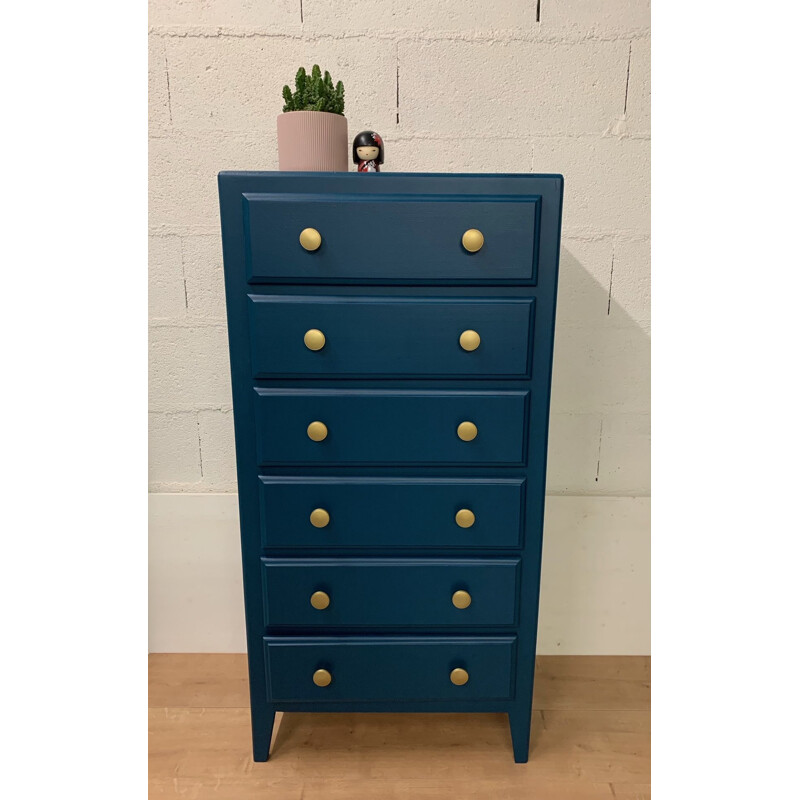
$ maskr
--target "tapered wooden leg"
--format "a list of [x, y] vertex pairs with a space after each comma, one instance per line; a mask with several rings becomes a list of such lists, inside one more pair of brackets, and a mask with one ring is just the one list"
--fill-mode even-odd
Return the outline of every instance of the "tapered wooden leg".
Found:
[[275, 711], [270, 709], [263, 714], [252, 714], [253, 758], [255, 762], [266, 762], [268, 759], [275, 717]]
[[531, 715], [532, 711], [530, 705], [527, 705], [526, 709], [509, 712], [509, 720], [514, 756], [515, 763], [527, 763], [528, 759], [531, 727]]

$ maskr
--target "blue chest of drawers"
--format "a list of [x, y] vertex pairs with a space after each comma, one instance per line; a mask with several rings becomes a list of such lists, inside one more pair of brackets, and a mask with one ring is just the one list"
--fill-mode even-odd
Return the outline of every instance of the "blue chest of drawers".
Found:
[[542, 541], [548, 420], [563, 181], [558, 175], [475, 175], [224, 172], [219, 183], [234, 412], [250, 682], [254, 759], [267, 760], [275, 711], [508, 712], [515, 761], [528, 759]]

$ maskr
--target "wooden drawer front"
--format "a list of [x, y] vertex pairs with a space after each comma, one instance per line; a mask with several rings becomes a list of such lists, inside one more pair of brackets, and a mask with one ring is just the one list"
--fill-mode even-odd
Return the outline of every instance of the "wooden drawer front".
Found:
[[[261, 476], [260, 481], [261, 530], [263, 547], [406, 547], [423, 548], [436, 547], [511, 548], [520, 545], [524, 479], [453, 479], [309, 477]], [[463, 527], [456, 522], [456, 514], [463, 509], [472, 512], [474, 519], [471, 525]], [[315, 526], [311, 521], [311, 513], [318, 509], [322, 511], [314, 516]]]
[[[265, 559], [263, 563], [265, 621], [267, 626], [316, 627], [399, 626], [446, 626], [513, 625], [516, 621], [518, 559], [447, 559]], [[471, 604], [465, 608], [456, 608], [452, 599], [456, 591], [466, 591], [471, 597]], [[326, 609], [312, 607], [311, 596], [317, 592], [324, 592], [330, 600]]]
[[[380, 464], [522, 464], [524, 455], [527, 391], [490, 392], [351, 390], [298, 390], [257, 388], [255, 405], [258, 459], [261, 465], [276, 463], [293, 464], [369, 463]], [[479, 433], [470, 441], [462, 441], [457, 434], [458, 426], [464, 421], [474, 423]], [[321, 442], [309, 438], [308, 427], [314, 421], [326, 425], [327, 435]]]
[[[509, 699], [514, 695], [512, 678], [516, 638], [510, 637], [454, 637], [344, 637], [334, 638], [264, 637], [268, 695], [272, 701], [298, 702], [409, 700]], [[454, 685], [449, 676], [454, 669], [465, 669], [469, 679], [462, 685]], [[314, 672], [322, 669], [330, 673], [331, 681], [327, 686], [314, 685]]]
[[[244, 220], [247, 249], [247, 278], [252, 283], [268, 281], [329, 283], [333, 282], [470, 283], [535, 282], [540, 196], [352, 194], [278, 194], [245, 194]], [[468, 252], [462, 245], [462, 235], [469, 229], [478, 229], [484, 236], [484, 245], [476, 252]], [[299, 243], [300, 232], [307, 228], [313, 228], [321, 235], [321, 247], [307, 252]]]
[[[250, 301], [251, 352], [254, 377], [363, 375], [524, 377], [529, 371], [533, 299], [480, 300], [369, 297], [251, 296]], [[304, 335], [312, 328], [323, 332], [326, 341], [320, 350], [310, 350], [304, 342]], [[466, 331], [476, 331], [481, 338], [478, 348], [468, 352], [460, 345], [460, 335]]]

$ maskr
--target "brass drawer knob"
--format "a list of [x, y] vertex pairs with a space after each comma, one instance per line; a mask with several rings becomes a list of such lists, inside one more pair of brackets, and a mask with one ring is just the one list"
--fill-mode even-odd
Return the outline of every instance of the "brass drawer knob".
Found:
[[309, 329], [304, 336], [304, 343], [307, 348], [312, 351], [319, 351], [325, 346], [326, 338], [323, 332], [317, 329]]
[[465, 330], [460, 334], [459, 342], [462, 349], [469, 352], [476, 350], [479, 346], [481, 341], [480, 336], [475, 330]]
[[457, 686], [461, 686], [466, 684], [469, 680], [469, 676], [468, 672], [464, 669], [460, 668], [456, 668], [451, 671], [450, 675], [450, 679], [453, 684]]
[[475, 522], [475, 515], [470, 509], [460, 509], [455, 516], [455, 521], [458, 526], [462, 528], [468, 528], [473, 526]]
[[477, 426], [472, 421], [463, 421], [458, 425], [457, 432], [459, 439], [466, 442], [474, 440], [478, 434]]
[[330, 598], [328, 594], [322, 591], [316, 591], [311, 596], [310, 603], [314, 609], [321, 610], [327, 609], [330, 604]]
[[316, 528], [324, 528], [330, 523], [330, 515], [328, 511], [321, 508], [317, 508], [312, 511], [309, 518], [312, 525]]
[[316, 250], [321, 246], [322, 238], [319, 232], [313, 228], [305, 228], [300, 232], [299, 240], [302, 247], [307, 251], [312, 252]]
[[[318, 669], [313, 674], [313, 681], [316, 686], [322, 687], [326, 687], [332, 683], [332, 675], [328, 670], [322, 669]], [[452, 680], [452, 673], [451, 678]]]
[[459, 609], [465, 609], [471, 605], [471, 596], [467, 591], [459, 590], [452, 595], [452, 602], [455, 607]]
[[319, 421], [312, 421], [307, 428], [307, 435], [312, 441], [319, 442], [324, 440], [328, 434], [328, 430], [326, 425]]
[[480, 230], [474, 229], [469, 229], [462, 235], [462, 244], [465, 250], [469, 252], [476, 252], [480, 250], [484, 244], [484, 237]]

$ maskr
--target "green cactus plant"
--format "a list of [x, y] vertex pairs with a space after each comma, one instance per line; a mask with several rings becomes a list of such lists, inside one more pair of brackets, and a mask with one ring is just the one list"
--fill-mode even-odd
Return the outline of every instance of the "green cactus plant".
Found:
[[323, 75], [319, 66], [315, 64], [309, 76], [303, 67], [298, 68], [295, 79], [295, 89], [294, 94], [288, 85], [283, 86], [282, 94], [284, 101], [283, 112], [312, 110], [344, 115], [344, 87], [341, 80], [334, 86], [330, 73], [326, 70]]

